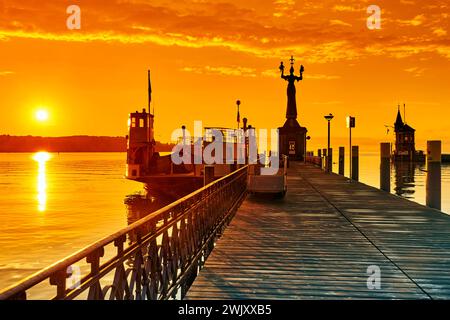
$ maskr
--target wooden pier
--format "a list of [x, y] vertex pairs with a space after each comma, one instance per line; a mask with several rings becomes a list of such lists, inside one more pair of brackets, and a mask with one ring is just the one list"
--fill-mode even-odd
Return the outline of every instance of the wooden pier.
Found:
[[[288, 192], [284, 200], [265, 200], [248, 196], [218, 242], [187, 294], [186, 299], [389, 299], [450, 299], [450, 216], [437, 211], [357, 182], [350, 183], [345, 177], [326, 173], [314, 166], [291, 162], [288, 179]], [[381, 274], [381, 289], [369, 289], [367, 282], [371, 273], [367, 270], [372, 266], [380, 267]]]

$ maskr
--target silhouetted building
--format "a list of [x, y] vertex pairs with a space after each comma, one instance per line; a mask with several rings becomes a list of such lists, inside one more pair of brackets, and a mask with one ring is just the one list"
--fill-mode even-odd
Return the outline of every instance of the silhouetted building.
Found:
[[280, 66], [281, 78], [288, 81], [287, 94], [287, 101], [286, 120], [283, 126], [279, 128], [279, 148], [280, 154], [285, 154], [292, 160], [303, 160], [305, 155], [306, 145], [306, 140], [307, 129], [299, 124], [297, 120], [296, 91], [295, 82], [302, 80], [302, 75], [304, 71], [303, 64], [300, 68], [300, 76], [294, 76], [294, 59], [291, 57], [290, 75], [286, 76], [284, 74], [284, 68], [283, 61]]
[[424, 157], [423, 152], [417, 152], [415, 146], [415, 129], [410, 126], [403, 121], [400, 111], [400, 107], [399, 107], [396, 120], [394, 125], [395, 133], [395, 149], [393, 155], [393, 160], [418, 161], [423, 161]]

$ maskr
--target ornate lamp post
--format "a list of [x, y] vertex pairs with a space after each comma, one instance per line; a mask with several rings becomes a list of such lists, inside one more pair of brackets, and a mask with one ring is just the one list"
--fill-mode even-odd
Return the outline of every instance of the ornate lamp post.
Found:
[[327, 156], [327, 166], [326, 170], [328, 173], [332, 171], [332, 159], [330, 145], [330, 125], [331, 121], [334, 117], [331, 113], [328, 115], [324, 116], [328, 123], [328, 137]]

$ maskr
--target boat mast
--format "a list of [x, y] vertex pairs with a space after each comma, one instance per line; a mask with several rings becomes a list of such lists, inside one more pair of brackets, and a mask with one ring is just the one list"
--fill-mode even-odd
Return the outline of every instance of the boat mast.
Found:
[[404, 123], [406, 124], [407, 123], [406, 120], [406, 105], [404, 102]]
[[[151, 96], [152, 92], [150, 76], [150, 70], [148, 70], [148, 111], [150, 114], [151, 110], [150, 108], [151, 102], [152, 97]], [[154, 111], [153, 109], [153, 113], [154, 115]]]

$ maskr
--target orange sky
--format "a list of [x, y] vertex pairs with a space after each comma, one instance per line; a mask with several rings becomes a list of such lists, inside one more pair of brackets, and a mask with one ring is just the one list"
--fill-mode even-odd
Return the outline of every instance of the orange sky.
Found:
[[[324, 145], [327, 124], [322, 116], [331, 112], [336, 116], [332, 123], [333, 144], [346, 143], [345, 115], [351, 114], [357, 117], [357, 127], [354, 132], [355, 142], [368, 149], [383, 140], [390, 140], [384, 125], [394, 123], [398, 102], [407, 103], [407, 122], [417, 129], [418, 148], [423, 148], [427, 138], [444, 140], [444, 150], [450, 153], [450, 47], [449, 22], [450, 6], [447, 1], [392, 0], [378, 1], [351, 0], [331, 1], [305, 0], [224, 0], [220, 1], [198, 0], [163, 1], [159, 0], [77, 1], [0, 0], [0, 134], [61, 136], [78, 134], [101, 135], [126, 135], [127, 113], [146, 106], [146, 69], [151, 68], [157, 139], [167, 141], [173, 129], [185, 124], [192, 128], [194, 120], [202, 120], [206, 126], [235, 126], [235, 100], [242, 100], [241, 114], [249, 118], [251, 124], [259, 128], [273, 128], [283, 124], [286, 105], [286, 82], [280, 79], [278, 67], [282, 59], [286, 65], [291, 54], [296, 57], [296, 73], [301, 63], [305, 66], [304, 80], [297, 85], [299, 122], [308, 128], [312, 139], [309, 149]], [[375, 3], [382, 8], [382, 30], [370, 30], [366, 27], [367, 7]], [[81, 30], [68, 30], [66, 26], [66, 7], [74, 3], [81, 7]], [[50, 112], [50, 121], [41, 125], [33, 119], [33, 112], [40, 106], [46, 106]]]

